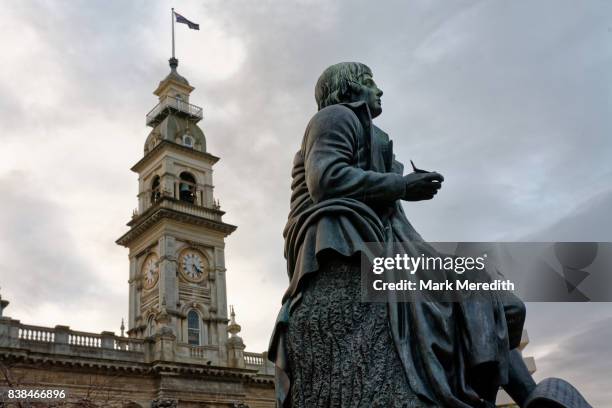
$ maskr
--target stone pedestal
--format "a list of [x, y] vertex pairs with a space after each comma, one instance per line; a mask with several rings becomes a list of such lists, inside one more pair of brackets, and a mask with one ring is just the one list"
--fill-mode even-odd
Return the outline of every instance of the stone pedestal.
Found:
[[245, 368], [245, 364], [244, 353], [245, 346], [241, 338], [237, 336], [231, 337], [228, 341], [228, 366], [236, 368]]
[[176, 337], [173, 332], [172, 329], [164, 325], [154, 336], [153, 355], [153, 360], [164, 361], [175, 361], [175, 349]]

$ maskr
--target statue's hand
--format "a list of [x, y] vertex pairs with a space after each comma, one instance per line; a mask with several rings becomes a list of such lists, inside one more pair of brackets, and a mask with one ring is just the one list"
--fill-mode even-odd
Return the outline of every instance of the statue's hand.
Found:
[[436, 172], [413, 172], [403, 177], [406, 183], [406, 191], [403, 200], [410, 201], [419, 201], [432, 199], [441, 187], [444, 177], [440, 174]]

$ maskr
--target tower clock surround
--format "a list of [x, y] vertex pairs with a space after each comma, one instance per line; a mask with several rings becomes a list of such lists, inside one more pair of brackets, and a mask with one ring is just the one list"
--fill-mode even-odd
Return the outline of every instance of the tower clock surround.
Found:
[[187, 248], [182, 250], [178, 257], [179, 269], [183, 278], [192, 283], [198, 283], [203, 281], [208, 275], [208, 270], [209, 268], [207, 259], [203, 253], [197, 249], [191, 248]]
[[149, 254], [145, 259], [142, 270], [143, 285], [144, 289], [150, 290], [150, 289], [154, 288], [157, 283], [159, 276], [159, 261], [157, 255], [153, 254]]

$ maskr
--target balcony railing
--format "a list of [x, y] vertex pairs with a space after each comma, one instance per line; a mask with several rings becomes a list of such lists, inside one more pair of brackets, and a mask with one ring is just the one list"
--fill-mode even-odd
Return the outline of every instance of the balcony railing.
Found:
[[170, 200], [166, 199], [161, 201], [160, 207], [188, 214], [207, 219], [218, 222], [222, 222], [222, 217], [220, 211], [182, 201], [178, 200]]
[[261, 353], [247, 352], [245, 351], [243, 355], [246, 368], [251, 369], [257, 370], [259, 374], [273, 375], [275, 371], [274, 366], [272, 362], [268, 361], [267, 357], [267, 353]]
[[160, 123], [169, 111], [173, 110], [178, 113], [188, 116], [191, 120], [198, 121], [203, 118], [203, 109], [198, 106], [190, 104], [178, 98], [170, 96], [165, 96], [146, 116], [146, 125], [152, 127]]
[[250, 366], [263, 366], [264, 364], [264, 359], [262, 353], [244, 352], [245, 365]]
[[29, 348], [44, 351], [62, 353], [73, 353], [79, 350], [104, 350], [122, 352], [131, 352], [143, 355], [144, 351], [144, 340], [119, 336], [111, 332], [93, 333], [72, 330], [65, 326], [57, 326], [53, 328], [23, 324], [16, 320], [6, 319], [4, 321], [0, 319], [0, 347], [14, 347]]
[[29, 325], [21, 324], [18, 328], [18, 339], [26, 341], [47, 342], [51, 343], [55, 341], [55, 336], [54, 329], [45, 327]]

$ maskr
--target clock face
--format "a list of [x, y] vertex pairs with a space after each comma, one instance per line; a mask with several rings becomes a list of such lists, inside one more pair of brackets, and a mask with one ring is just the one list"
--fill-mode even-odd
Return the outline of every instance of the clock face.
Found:
[[192, 249], [187, 249], [180, 254], [179, 262], [180, 270], [186, 279], [193, 282], [201, 282], [207, 273], [206, 269], [207, 263], [205, 258], [200, 251]]
[[142, 270], [144, 286], [147, 289], [153, 288], [157, 282], [159, 275], [158, 261], [157, 256], [153, 255], [149, 255], [144, 262]]

